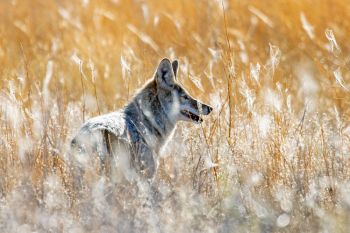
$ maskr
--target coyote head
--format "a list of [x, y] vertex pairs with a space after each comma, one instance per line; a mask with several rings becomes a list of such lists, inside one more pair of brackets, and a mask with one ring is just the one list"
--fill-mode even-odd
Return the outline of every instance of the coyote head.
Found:
[[161, 106], [169, 118], [175, 123], [180, 120], [194, 122], [199, 123], [203, 121], [200, 115], [208, 115], [213, 109], [213, 108], [193, 98], [177, 81], [178, 60], [176, 60], [171, 63], [170, 60], [165, 58], [160, 63], [155, 74], [155, 79], [157, 86], [157, 93]]

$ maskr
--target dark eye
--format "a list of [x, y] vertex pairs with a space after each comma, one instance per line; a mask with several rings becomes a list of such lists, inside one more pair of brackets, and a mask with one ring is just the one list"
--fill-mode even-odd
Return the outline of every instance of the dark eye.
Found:
[[182, 95], [181, 98], [185, 100], [188, 100], [189, 99], [187, 95]]

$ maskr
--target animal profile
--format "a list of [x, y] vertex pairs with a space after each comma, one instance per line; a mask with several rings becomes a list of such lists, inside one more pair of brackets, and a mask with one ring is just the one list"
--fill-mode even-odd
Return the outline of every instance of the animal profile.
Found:
[[153, 178], [157, 168], [156, 156], [172, 134], [176, 127], [176, 124], [180, 121], [187, 121], [197, 123], [203, 122], [202, 115], [208, 115], [213, 109], [209, 106], [193, 98], [177, 80], [178, 60], [172, 62], [165, 57], [160, 63], [153, 77], [139, 90], [128, 104], [121, 110], [89, 119], [83, 124], [78, 133], [71, 142], [71, 147], [74, 152], [79, 167], [89, 162], [90, 155], [94, 154], [98, 156], [103, 167], [109, 167], [112, 172], [111, 176], [117, 180], [121, 177], [131, 179], [138, 175], [147, 179]]

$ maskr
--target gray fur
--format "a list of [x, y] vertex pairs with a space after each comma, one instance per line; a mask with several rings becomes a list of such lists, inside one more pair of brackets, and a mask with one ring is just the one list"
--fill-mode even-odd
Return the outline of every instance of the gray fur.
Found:
[[171, 62], [167, 59], [163, 59], [158, 67], [154, 77], [147, 82], [144, 87], [139, 90], [133, 98], [132, 101], [119, 111], [95, 117], [84, 123], [78, 133], [72, 141], [71, 146], [78, 158], [79, 164], [84, 164], [84, 156], [90, 156], [87, 154], [97, 154], [100, 158], [102, 166], [111, 166], [113, 170], [121, 170], [111, 175], [117, 176], [122, 175], [128, 180], [138, 174], [145, 178], [150, 179], [154, 176], [157, 167], [156, 156], [174, 130], [177, 122], [181, 120], [189, 121], [202, 122], [200, 115], [207, 115], [213, 110], [210, 106], [200, 103], [189, 95], [176, 81], [176, 76], [178, 65], [177, 61]]

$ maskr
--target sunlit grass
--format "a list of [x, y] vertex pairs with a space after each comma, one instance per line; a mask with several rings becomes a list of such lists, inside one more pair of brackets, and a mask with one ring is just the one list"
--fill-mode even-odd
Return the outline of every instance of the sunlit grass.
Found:
[[2, 232], [60, 231], [65, 232], [125, 232], [131, 219], [142, 216], [142, 198], [135, 194], [115, 191], [116, 200], [113, 205], [107, 204], [103, 191], [110, 192], [108, 184], [93, 168], [85, 179], [92, 187], [82, 196], [77, 196], [73, 187], [68, 155], [69, 142], [84, 120], [96, 115], [116, 110], [124, 105], [144, 82], [152, 76], [158, 62], [164, 57], [180, 59], [179, 80], [195, 97], [214, 106], [214, 111], [200, 126], [181, 122], [174, 137], [160, 156], [157, 186], [164, 197], [147, 223], [151, 233], [153, 223], [158, 221], [163, 232], [319, 232], [345, 232], [349, 231], [350, 153], [350, 92], [349, 51], [350, 7], [347, 1], [184, 1], [106, 1], [46, 1], [42, 0], [14, 1], [0, 1], [0, 226]]

